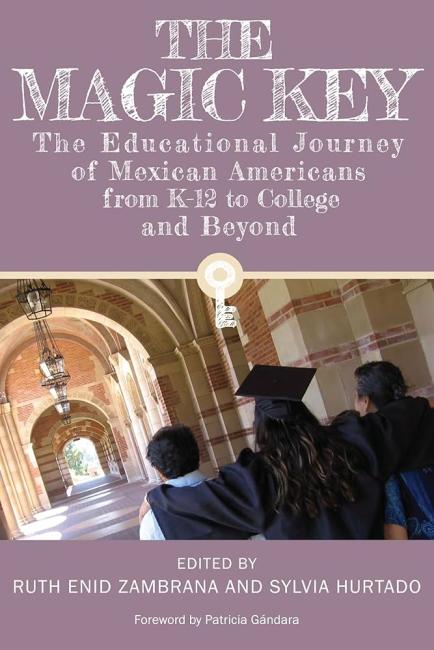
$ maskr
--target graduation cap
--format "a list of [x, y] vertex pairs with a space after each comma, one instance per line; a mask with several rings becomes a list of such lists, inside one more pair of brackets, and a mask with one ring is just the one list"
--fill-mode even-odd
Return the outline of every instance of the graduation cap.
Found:
[[283, 419], [291, 416], [291, 402], [301, 402], [316, 372], [316, 368], [307, 368], [275, 366], [255, 365], [235, 394], [239, 396], [255, 397], [256, 407], [269, 417], [277, 419]]

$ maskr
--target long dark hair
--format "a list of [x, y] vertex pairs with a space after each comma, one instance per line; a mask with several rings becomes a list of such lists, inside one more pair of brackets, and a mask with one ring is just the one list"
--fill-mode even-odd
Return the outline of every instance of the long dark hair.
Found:
[[390, 362], [384, 361], [373, 361], [365, 364], [359, 367], [355, 370], [355, 375], [357, 387], [357, 393], [359, 398], [368, 397], [373, 403], [378, 410], [390, 402], [404, 398], [408, 389], [400, 369]]
[[254, 430], [257, 450], [272, 473], [276, 489], [274, 508], [277, 511], [283, 507], [288, 508], [293, 514], [306, 514], [313, 519], [318, 515], [322, 507], [336, 509], [344, 502], [355, 501], [356, 497], [354, 460], [348, 447], [338, 439], [336, 432], [330, 427], [321, 426], [317, 419], [301, 401], [291, 405], [291, 415], [283, 419], [273, 419], [257, 408], [255, 413]]

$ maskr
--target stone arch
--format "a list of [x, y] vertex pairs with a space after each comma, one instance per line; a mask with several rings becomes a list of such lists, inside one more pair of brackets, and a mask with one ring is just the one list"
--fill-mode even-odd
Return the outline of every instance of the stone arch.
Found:
[[[109, 422], [111, 418], [115, 417], [115, 410], [109, 405], [104, 404], [104, 402], [97, 397], [93, 397], [91, 401], [85, 391], [80, 388], [72, 390], [69, 395], [71, 403], [76, 402], [83, 402], [95, 407], [97, 409], [104, 414], [107, 422]], [[53, 405], [53, 398], [49, 395], [47, 395], [41, 398], [38, 410], [33, 410], [26, 423], [26, 429], [27, 435], [23, 442], [26, 443], [31, 441], [32, 433], [37, 422]]]
[[193, 332], [187, 313], [183, 313], [179, 304], [164, 285], [161, 280], [151, 279], [147, 279], [140, 280], [109, 280], [111, 281], [100, 280], [101, 285], [107, 286], [111, 288], [114, 287], [124, 295], [139, 305], [146, 305], [148, 309], [163, 326], [172, 328], [171, 332], [174, 336], [178, 345], [193, 338]]
[[[181, 311], [172, 297], [157, 283], [146, 283], [135, 280], [110, 282], [100, 280], [88, 281], [75, 281], [69, 280], [56, 282], [52, 287], [53, 314], [72, 315], [72, 309], [80, 310], [79, 317], [104, 323], [111, 320], [111, 327], [133, 335], [151, 354], [158, 354], [192, 339], [193, 334], [187, 318]], [[25, 317], [16, 303], [13, 300], [11, 305], [1, 310], [0, 317], [0, 326], [4, 335], [11, 333], [10, 325], [15, 322], [25, 322]], [[153, 337], [148, 333], [153, 331]], [[12, 284], [9, 288], [14, 289]]]
[[[71, 381], [68, 387], [68, 399], [89, 402], [101, 408], [110, 423], [113, 435], [118, 443], [129, 481], [150, 477], [146, 456], [148, 414], [145, 409], [141, 412], [136, 387], [130, 385], [130, 391], [136, 394], [137, 413], [128, 421], [119, 417], [120, 411], [114, 400], [116, 381], [116, 369], [112, 364], [112, 357], [125, 352], [129, 364], [133, 363], [129, 355], [129, 345], [143, 352], [143, 358], [147, 360], [150, 354], [157, 356], [173, 351], [178, 343], [192, 336], [188, 321], [182, 313], [177, 314], [176, 302], [163, 285], [133, 281], [118, 287], [115, 283], [103, 281], [61, 280], [50, 282], [53, 292], [52, 297], [53, 313], [50, 319], [60, 318], [64, 323], [71, 318], [91, 324], [99, 335], [108, 337], [106, 375], [102, 378], [99, 370], [98, 385], [71, 388]], [[33, 429], [39, 418], [52, 404], [51, 396], [39, 393], [37, 400], [22, 399], [21, 403], [13, 399], [11, 405], [22, 444], [27, 446], [31, 441]], [[2, 302], [0, 312], [0, 346], [14, 340], [13, 335], [24, 325], [31, 325], [22, 313], [14, 298], [15, 284], [0, 283], [0, 299], [4, 299], [5, 292], [9, 292], [9, 301]], [[154, 385], [153, 395], [158, 395], [158, 406], [154, 409], [151, 429], [156, 429], [157, 413], [165, 410], [164, 397]], [[0, 356], [0, 378], [7, 376], [9, 365], [17, 350], [12, 350], [6, 360]], [[94, 356], [102, 361], [96, 350], [92, 349]], [[152, 372], [152, 382], [157, 382], [156, 374]], [[88, 391], [94, 391], [90, 399]], [[133, 376], [138, 379], [134, 370]], [[141, 295], [133, 295], [134, 291]]]
[[[211, 333], [209, 319], [204, 304], [205, 298], [197, 283], [193, 283], [183, 280], [182, 283], [184, 295], [186, 300], [189, 317], [194, 331], [195, 337], [203, 337], [207, 336]], [[196, 308], [198, 304], [202, 306], [201, 310]]]
[[[71, 427], [75, 427], [84, 420], [92, 421], [104, 427], [110, 424], [108, 420], [98, 414], [88, 412], [80, 411], [75, 411], [72, 418]], [[57, 433], [61, 428], [66, 426], [60, 421], [52, 427], [51, 426], [50, 433], [55, 437]]]
[[67, 445], [74, 441], [76, 438], [89, 440], [92, 444], [100, 467], [104, 475], [111, 475], [115, 474], [120, 476], [123, 472], [120, 471], [121, 465], [119, 454], [115, 452], [113, 447], [116, 443], [110, 435], [109, 427], [107, 423], [103, 424], [89, 416], [87, 419], [80, 420], [71, 426], [70, 430], [66, 430], [63, 435], [57, 436], [54, 434], [52, 440], [53, 452], [57, 459], [60, 468], [62, 464], [67, 466], [67, 472], [70, 474], [69, 464], [64, 452]]
[[[39, 472], [38, 480], [43, 487], [50, 502], [66, 497], [68, 487], [72, 482], [63, 453], [64, 446], [78, 435], [92, 440], [95, 445], [100, 464], [105, 474], [114, 474], [125, 477], [125, 471], [120, 450], [113, 429], [108, 412], [100, 405], [79, 400], [73, 400], [71, 404], [71, 424], [66, 425], [56, 417], [53, 405], [42, 411], [32, 427], [31, 439]], [[54, 416], [54, 422], [49, 421], [50, 416]], [[81, 431], [76, 431], [79, 426]]]
[[[53, 313], [50, 317], [53, 331], [62, 351], [62, 339], [75, 342], [87, 349], [74, 353], [73, 346], [63, 343], [65, 356], [75, 360], [77, 382], [72, 378], [68, 385], [68, 400], [94, 406], [95, 419], [110, 427], [129, 481], [153, 479], [146, 457], [147, 445], [152, 436], [164, 424], [183, 422], [191, 427], [199, 442], [203, 470], [209, 474], [221, 463], [233, 460], [236, 447], [242, 444], [244, 435], [221, 353], [223, 346], [216, 340], [212, 317], [196, 283], [177, 279], [95, 280], [51, 280]], [[49, 507], [43, 497], [42, 486], [35, 496], [32, 485], [38, 482], [36, 462], [31, 443], [38, 421], [53, 405], [52, 397], [32, 387], [38, 381], [39, 370], [32, 350], [13, 366], [10, 394], [0, 395], [0, 432], [9, 437], [4, 441], [8, 447], [3, 466], [11, 466], [9, 473], [20, 489], [19, 495], [12, 495], [14, 511], [28, 519], [41, 507]], [[31, 326], [16, 303], [14, 282], [0, 280], [0, 393], [4, 390], [4, 381], [12, 358], [29, 342]], [[16, 472], [12, 444], [16, 446], [20, 455]], [[62, 427], [58, 421], [52, 430], [53, 436]], [[82, 407], [83, 416], [89, 417], [88, 408]]]
[[[114, 416], [114, 411], [106, 406], [106, 405], [96, 398], [94, 401], [76, 396], [70, 398], [71, 406], [71, 413], [72, 421], [70, 426], [73, 426], [73, 422], [85, 419], [93, 420], [103, 426], [111, 427], [110, 421]], [[47, 397], [48, 406], [40, 410], [38, 415], [32, 415], [32, 424], [29, 442], [31, 442], [35, 432], [38, 422], [53, 409], [52, 399]], [[59, 419], [54, 425], [50, 427], [48, 433], [52, 438], [61, 428], [65, 427], [64, 423]], [[91, 412], [77, 411], [74, 407], [78, 404], [84, 404], [89, 406], [92, 410], [97, 412], [96, 414]]]
[[[86, 412], [82, 411], [73, 411], [72, 421], [69, 425], [65, 425], [61, 422], [62, 426], [58, 424], [51, 428], [50, 432], [53, 438], [53, 443], [57, 446], [61, 444], [62, 437], [57, 435], [61, 433], [61, 428], [66, 429], [67, 437], [70, 437], [76, 435], [81, 435], [80, 431], [83, 431], [83, 426], [87, 427], [92, 426], [92, 430], [88, 433], [92, 434], [98, 431], [102, 436], [104, 432], [107, 432], [110, 425], [110, 421], [108, 421], [91, 411]], [[66, 439], [64, 435], [63, 439]]]

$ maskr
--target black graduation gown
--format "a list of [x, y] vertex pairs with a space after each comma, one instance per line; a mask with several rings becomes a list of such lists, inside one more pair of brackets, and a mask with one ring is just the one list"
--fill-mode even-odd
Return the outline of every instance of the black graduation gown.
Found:
[[179, 488], [163, 485], [151, 491], [148, 496], [150, 505], [166, 539], [245, 539], [262, 532], [267, 539], [373, 539], [382, 537], [384, 505], [383, 483], [393, 472], [420, 468], [434, 462], [434, 411], [424, 398], [406, 398], [388, 405], [379, 412], [361, 418], [354, 412], [346, 412], [337, 417], [331, 426], [347, 444], [357, 449], [360, 459], [356, 481], [357, 500], [344, 503], [336, 510], [324, 508], [314, 520], [306, 515], [295, 515], [284, 508], [275, 513], [272, 506], [275, 490], [274, 482], [260, 455], [246, 449], [241, 452], [237, 462], [222, 468], [217, 478], [194, 487]]

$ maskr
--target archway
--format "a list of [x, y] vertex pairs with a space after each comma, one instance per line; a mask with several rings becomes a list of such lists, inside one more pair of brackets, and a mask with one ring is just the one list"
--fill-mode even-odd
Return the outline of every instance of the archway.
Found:
[[[68, 397], [72, 406], [72, 428], [88, 419], [104, 429], [104, 443], [90, 436], [97, 449], [101, 446], [101, 464], [106, 473], [125, 477], [128, 482], [155, 480], [155, 475], [146, 458], [147, 444], [156, 430], [165, 424], [183, 422], [192, 428], [200, 447], [202, 469], [210, 475], [219, 465], [233, 460], [246, 435], [242, 420], [233, 399], [233, 389], [219, 351], [227, 344], [216, 342], [207, 306], [195, 282], [140, 280], [51, 280], [53, 311], [47, 321], [59, 345], [71, 376], [68, 386]], [[15, 282], [0, 279], [0, 435], [0, 474], [4, 480], [3, 491], [11, 501], [4, 510], [12, 511], [10, 530], [17, 529], [42, 508], [48, 508], [64, 496], [71, 482], [61, 450], [70, 436], [52, 410], [53, 419], [40, 435], [39, 427], [53, 407], [53, 400], [40, 385], [37, 350], [35, 346], [32, 325], [21, 312], [15, 300]]]
[[102, 465], [105, 459], [100, 457], [95, 444], [90, 437], [83, 437], [77, 436], [67, 441], [60, 452], [57, 457], [58, 465], [62, 461], [66, 464], [66, 468], [69, 472], [73, 486], [81, 484], [85, 482], [92, 482], [93, 479], [97, 479], [106, 475], [106, 471], [104, 470]]
[[[73, 493], [71, 489], [76, 483], [64, 453], [65, 447], [76, 439], [87, 439], [93, 444], [102, 475], [125, 478], [126, 475], [120, 451], [109, 421], [103, 413], [93, 404], [77, 401], [71, 401], [71, 424], [65, 424], [60, 420], [53, 406], [44, 411], [35, 423], [32, 430], [31, 441], [37, 467], [39, 471], [35, 476], [40, 493], [44, 494], [51, 505]], [[90, 481], [92, 476], [87, 476]]]

